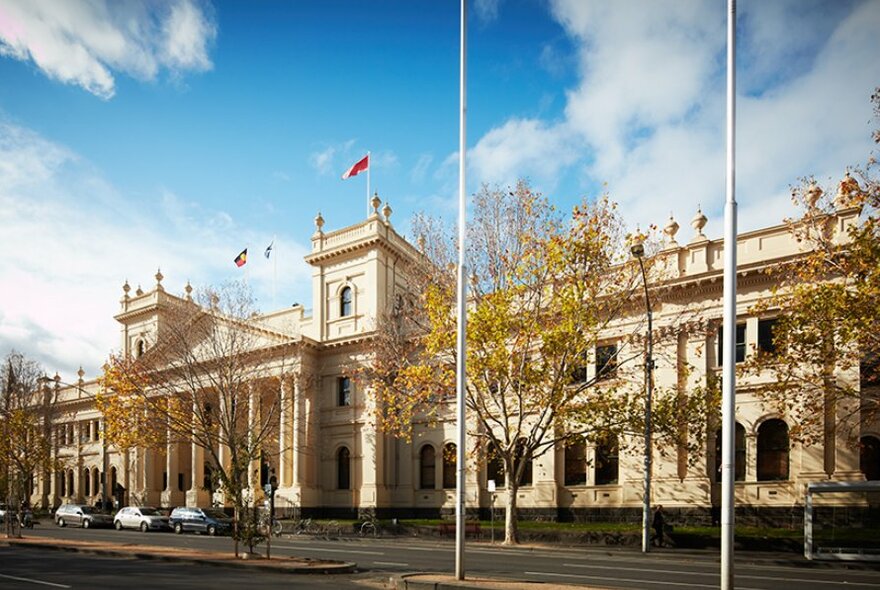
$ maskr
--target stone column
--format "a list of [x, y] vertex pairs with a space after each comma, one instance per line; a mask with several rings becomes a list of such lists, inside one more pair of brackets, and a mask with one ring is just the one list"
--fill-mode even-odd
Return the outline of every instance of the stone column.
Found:
[[291, 460], [292, 451], [291, 447], [289, 423], [290, 419], [290, 412], [289, 408], [290, 404], [289, 391], [286, 380], [282, 377], [280, 384], [279, 396], [280, 400], [279, 423], [279, 441], [278, 482], [279, 486], [286, 487], [290, 485], [290, 469], [289, 465]]
[[184, 492], [178, 489], [179, 457], [179, 451], [178, 444], [172, 440], [172, 433], [170, 429], [167, 430], [165, 465], [166, 477], [166, 486], [162, 493], [162, 506], [172, 506], [179, 505], [184, 498]]
[[76, 503], [81, 503], [84, 501], [83, 488], [82, 467], [81, 448], [80, 442], [82, 426], [80, 422], [74, 422], [73, 434], [75, 449], [74, 477], [73, 490], [70, 495]]
[[[190, 446], [191, 456], [191, 467], [190, 488], [186, 493], [186, 505], [192, 507], [205, 507], [210, 505], [210, 501], [209, 492], [203, 488], [205, 474], [204, 465], [204, 449], [197, 444], [194, 430], [191, 436]], [[194, 403], [193, 410], [194, 422], [198, 409], [196, 403]]]
[[292, 464], [292, 485], [301, 487], [304, 483], [303, 472], [303, 457], [302, 452], [305, 441], [304, 432], [305, 428], [304, 411], [304, 404], [303, 393], [300, 388], [299, 382], [296, 378], [293, 382], [293, 419]]
[[251, 456], [251, 460], [248, 465], [247, 477], [247, 481], [250, 497], [256, 500], [259, 486], [259, 481], [260, 463], [259, 459], [254, 457], [256, 454], [256, 447], [254, 437], [255, 430], [259, 429], [259, 425], [255, 423], [258, 415], [256, 405], [257, 401], [257, 397], [254, 392], [253, 384], [249, 382], [248, 386], [247, 409], [248, 407], [247, 421], [248, 427], [247, 444], [248, 452]]

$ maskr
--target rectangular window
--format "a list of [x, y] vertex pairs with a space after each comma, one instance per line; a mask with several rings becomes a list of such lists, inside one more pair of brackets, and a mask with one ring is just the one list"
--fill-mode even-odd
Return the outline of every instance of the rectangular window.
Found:
[[[737, 323], [736, 328], [735, 357], [735, 363], [744, 362], [746, 350], [746, 323]], [[723, 333], [723, 327], [719, 327], [718, 331], [717, 362], [717, 366], [723, 366], [723, 344], [724, 340]]]
[[596, 374], [597, 378], [610, 377], [616, 373], [617, 361], [617, 348], [616, 344], [596, 346]]
[[761, 319], [758, 323], [758, 351], [765, 353], [776, 353], [776, 348], [773, 339], [773, 330], [777, 322], [777, 318], [772, 318], [770, 319]]
[[349, 377], [340, 377], [337, 381], [337, 406], [351, 406], [351, 381]]

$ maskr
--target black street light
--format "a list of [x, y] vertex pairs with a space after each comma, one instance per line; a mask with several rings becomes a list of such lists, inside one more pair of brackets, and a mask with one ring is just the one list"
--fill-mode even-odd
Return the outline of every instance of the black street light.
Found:
[[644, 462], [644, 490], [643, 511], [642, 550], [645, 554], [650, 551], [651, 499], [652, 445], [652, 422], [651, 418], [652, 404], [653, 381], [652, 376], [653, 364], [652, 313], [643, 258], [645, 254], [644, 244], [640, 241], [636, 241], [631, 247], [631, 252], [639, 263], [643, 282], [647, 319], [647, 345], [645, 363], [645, 420], [644, 433], [645, 439]]

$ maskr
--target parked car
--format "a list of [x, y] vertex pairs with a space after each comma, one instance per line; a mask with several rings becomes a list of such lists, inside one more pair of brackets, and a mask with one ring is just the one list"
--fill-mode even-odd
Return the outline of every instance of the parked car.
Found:
[[112, 519], [111, 515], [101, 512], [90, 506], [74, 504], [64, 504], [56, 510], [54, 518], [57, 526], [62, 527], [69, 525], [74, 526], [80, 526], [83, 528], [89, 528], [97, 526], [108, 526], [112, 525]]
[[228, 533], [232, 528], [232, 519], [224, 511], [213, 508], [201, 508], [179, 507], [172, 510], [169, 520], [171, 526], [176, 533], [180, 534], [186, 531], [202, 532], [212, 535]]
[[113, 520], [114, 525], [117, 530], [125, 528], [140, 529], [143, 533], [152, 530], [170, 530], [169, 518], [160, 512], [157, 508], [151, 507], [141, 507], [129, 506], [121, 509], [117, 512]]

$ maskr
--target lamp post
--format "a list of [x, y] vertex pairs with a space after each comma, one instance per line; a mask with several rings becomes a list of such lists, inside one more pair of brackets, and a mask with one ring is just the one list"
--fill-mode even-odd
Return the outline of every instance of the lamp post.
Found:
[[647, 343], [645, 365], [645, 418], [644, 435], [645, 439], [644, 460], [644, 487], [642, 537], [642, 553], [650, 552], [651, 498], [652, 444], [652, 423], [651, 419], [652, 405], [653, 381], [652, 376], [653, 364], [652, 313], [643, 258], [645, 253], [644, 246], [640, 240], [631, 246], [631, 253], [638, 260], [642, 278], [644, 291], [647, 319]]

